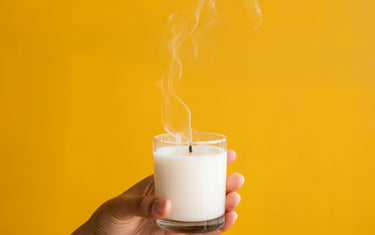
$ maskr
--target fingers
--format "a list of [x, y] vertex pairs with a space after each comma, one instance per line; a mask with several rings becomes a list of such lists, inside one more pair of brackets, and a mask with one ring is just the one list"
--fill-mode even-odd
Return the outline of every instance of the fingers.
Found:
[[[238, 217], [237, 213], [233, 211], [237, 206], [240, 202], [241, 198], [239, 194], [235, 192], [237, 190], [243, 185], [245, 180], [243, 176], [241, 174], [237, 173], [233, 173], [227, 177], [226, 186], [226, 206], [225, 223], [221, 229], [218, 231], [223, 232], [224, 232], [228, 230], [234, 223]], [[232, 150], [228, 150], [227, 153], [227, 162], [228, 166], [231, 162], [233, 162], [236, 157], [236, 153]]]
[[224, 232], [228, 230], [234, 223], [238, 217], [237, 213], [233, 211], [232, 211], [225, 213], [225, 222], [223, 226], [220, 230], [220, 232]]
[[241, 196], [236, 192], [235, 191], [239, 189], [243, 184], [244, 182], [244, 178], [241, 174], [237, 173], [233, 173], [227, 177], [227, 192], [225, 204], [226, 215], [225, 216], [226, 218], [224, 226], [219, 231], [223, 232], [227, 230], [233, 225], [235, 221], [238, 217], [237, 213], [233, 211], [238, 205], [241, 200]]
[[227, 150], [227, 165], [228, 165], [232, 162], [233, 162], [236, 157], [236, 153], [232, 150]]
[[148, 218], [157, 219], [161, 219], [166, 217], [170, 213], [171, 209], [171, 201], [167, 199], [160, 199], [153, 196], [139, 196], [127, 195], [123, 195], [113, 199], [113, 201], [109, 207], [112, 215], [119, 219], [125, 218], [129, 216], [138, 216]]
[[239, 203], [241, 199], [241, 198], [239, 194], [235, 192], [232, 192], [227, 195], [226, 196], [225, 208], [226, 212], [231, 211], [232, 211], [236, 208]]
[[233, 192], [237, 190], [243, 185], [245, 180], [244, 176], [238, 173], [234, 173], [228, 176], [227, 175], [226, 186], [226, 192], [228, 193]]

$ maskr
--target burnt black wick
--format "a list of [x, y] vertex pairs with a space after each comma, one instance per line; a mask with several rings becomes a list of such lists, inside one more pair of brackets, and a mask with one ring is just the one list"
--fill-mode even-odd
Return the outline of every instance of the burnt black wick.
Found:
[[192, 150], [192, 145], [189, 145], [189, 153], [192, 153], [193, 149]]

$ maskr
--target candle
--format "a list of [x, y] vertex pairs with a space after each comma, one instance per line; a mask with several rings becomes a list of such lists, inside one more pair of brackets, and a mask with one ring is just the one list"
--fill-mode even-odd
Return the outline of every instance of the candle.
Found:
[[172, 202], [172, 211], [167, 219], [182, 221], [201, 221], [214, 219], [223, 215], [225, 210], [225, 190], [226, 168], [226, 152], [217, 147], [211, 146], [194, 146], [194, 152], [189, 153], [184, 146], [172, 146], [168, 147], [163, 147], [157, 150], [154, 154], [156, 194], [158, 197], [169, 198]]
[[[194, 141], [192, 145], [168, 141], [157, 144], [154, 143], [154, 164], [155, 190], [156, 196], [163, 198], [169, 198], [172, 202], [172, 209], [167, 219], [157, 221], [158, 224], [165, 229], [174, 232], [205, 232], [215, 230], [224, 224], [226, 180], [226, 167], [227, 155], [225, 145], [225, 137], [215, 134], [201, 133], [194, 135], [199, 137], [212, 135], [216, 138], [212, 141]], [[198, 231], [189, 231], [194, 225]]]

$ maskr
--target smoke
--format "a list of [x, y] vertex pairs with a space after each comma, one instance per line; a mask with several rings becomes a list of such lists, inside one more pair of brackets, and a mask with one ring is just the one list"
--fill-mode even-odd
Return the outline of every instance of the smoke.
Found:
[[[209, 30], [221, 16], [216, 8], [216, 0], [198, 0], [197, 8], [193, 11], [176, 11], [169, 16], [167, 27], [167, 47], [171, 56], [171, 60], [168, 69], [162, 77], [160, 81], [162, 98], [162, 120], [164, 128], [167, 132], [175, 136], [178, 142], [192, 142], [191, 112], [189, 108], [177, 94], [177, 90], [183, 73], [183, 65], [181, 59], [182, 47], [188, 42], [192, 42], [194, 49], [194, 58], [198, 57], [199, 51], [199, 44], [200, 34]], [[257, 0], [245, 0], [245, 7], [250, 18], [255, 24], [256, 30], [262, 22], [262, 15]]]
[[244, 3], [247, 13], [251, 20], [254, 24], [255, 29], [257, 30], [260, 26], [262, 22], [263, 18], [262, 14], [262, 10], [260, 8], [257, 0], [245, 0]]

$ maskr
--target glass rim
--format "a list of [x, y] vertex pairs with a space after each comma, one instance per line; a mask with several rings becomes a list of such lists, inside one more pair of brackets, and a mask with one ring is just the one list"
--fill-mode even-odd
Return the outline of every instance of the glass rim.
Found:
[[193, 141], [191, 142], [183, 141], [179, 142], [167, 140], [164, 140], [160, 139], [161, 137], [168, 136], [174, 137], [171, 133], [167, 133], [159, 134], [153, 137], [153, 142], [165, 143], [166, 144], [175, 144], [177, 143], [183, 145], [206, 144], [210, 145], [219, 143], [226, 142], [227, 138], [225, 135], [217, 133], [205, 132], [192, 132], [192, 136], [194, 136], [194, 134], [203, 134], [213, 136], [220, 137], [220, 138], [212, 140]]

